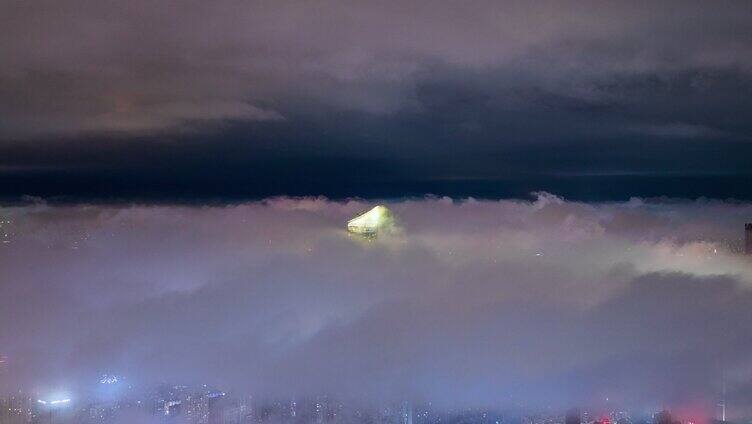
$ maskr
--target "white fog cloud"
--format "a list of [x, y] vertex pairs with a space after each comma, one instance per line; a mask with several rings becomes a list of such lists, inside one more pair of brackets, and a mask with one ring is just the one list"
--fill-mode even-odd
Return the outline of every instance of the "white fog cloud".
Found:
[[[116, 371], [143, 385], [158, 381], [207, 382], [269, 396], [326, 393], [368, 398], [397, 396], [451, 403], [474, 404], [595, 402], [603, 396], [634, 406], [662, 400], [670, 404], [702, 399], [713, 404], [722, 370], [749, 369], [752, 292], [752, 261], [739, 254], [744, 221], [752, 217], [751, 205], [710, 201], [679, 201], [588, 204], [570, 202], [542, 192], [534, 202], [425, 199], [389, 203], [400, 229], [369, 243], [344, 232], [345, 220], [371, 204], [360, 201], [335, 202], [320, 198], [271, 200], [223, 207], [154, 206], [49, 206], [42, 204], [0, 209], [3, 220], [10, 220], [10, 242], [0, 246], [0, 349], [9, 359], [7, 383], [33, 386], [82, 384], [103, 372]], [[749, 397], [744, 381], [735, 381], [729, 397]]]

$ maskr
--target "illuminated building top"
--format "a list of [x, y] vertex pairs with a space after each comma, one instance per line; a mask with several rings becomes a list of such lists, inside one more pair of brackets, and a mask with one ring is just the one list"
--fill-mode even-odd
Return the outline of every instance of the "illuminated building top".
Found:
[[348, 231], [352, 233], [367, 236], [375, 236], [379, 230], [381, 228], [389, 222], [391, 218], [391, 212], [385, 206], [379, 205], [366, 212], [348, 221], [347, 226]]
[[119, 378], [115, 375], [112, 375], [104, 374], [100, 380], [100, 384], [105, 384], [109, 385], [111, 384], [115, 384], [119, 382]]

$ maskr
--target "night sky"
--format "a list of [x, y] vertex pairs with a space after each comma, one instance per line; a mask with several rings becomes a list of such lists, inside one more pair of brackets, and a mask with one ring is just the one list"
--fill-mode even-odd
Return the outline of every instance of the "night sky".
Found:
[[138, 0], [113, 4], [82, 1], [10, 2], [0, 17], [0, 197], [10, 201], [33, 195], [51, 200], [89, 200], [219, 202], [261, 198], [273, 195], [400, 198], [429, 194], [485, 198], [529, 197], [531, 191], [543, 190], [582, 200], [627, 200], [630, 196], [752, 199], [752, 72], [752, 5], [748, 2], [624, 1], [390, 2], [182, 2], [181, 6]]

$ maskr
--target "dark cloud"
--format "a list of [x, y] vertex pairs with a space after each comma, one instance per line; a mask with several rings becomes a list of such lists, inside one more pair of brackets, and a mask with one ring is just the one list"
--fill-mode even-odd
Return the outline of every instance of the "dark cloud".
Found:
[[[511, 111], [529, 106], [530, 100], [519, 90], [536, 90], [572, 104], [602, 105], [622, 101], [604, 87], [627, 78], [652, 78], [665, 82], [664, 75], [682, 72], [739, 72], [744, 84], [748, 85], [750, 33], [748, 29], [749, 6], [742, 2], [728, 2], [711, 7], [701, 2], [628, 3], [624, 2], [478, 2], [471, 5], [425, 2], [389, 2], [375, 5], [364, 2], [326, 2], [313, 5], [296, 2], [225, 2], [209, 5], [193, 1], [177, 7], [142, 1], [115, 4], [82, 1], [13, 3], [3, 17], [4, 34], [0, 42], [4, 59], [0, 83], [5, 138], [84, 133], [177, 131], [195, 124], [231, 120], [279, 120], [296, 111], [327, 107], [381, 114], [424, 109], [419, 92], [424, 80], [451, 73], [461, 82], [478, 72], [498, 75], [498, 79], [482, 86], [485, 97]], [[625, 93], [629, 100], [638, 93]]]
[[606, 397], [619, 404], [638, 407], [702, 403], [710, 415], [724, 371], [729, 374], [729, 397], [739, 405], [748, 403], [749, 342], [751, 262], [739, 253], [743, 224], [752, 213], [750, 205], [715, 201], [642, 202], [595, 204], [569, 202], [542, 192], [534, 202], [430, 199], [391, 203], [398, 225], [389, 235], [368, 243], [345, 234], [342, 223], [367, 205], [358, 201], [334, 202], [319, 198], [274, 200], [223, 207], [175, 207], [48, 206], [44, 204], [2, 209], [3, 220], [11, 220], [11, 242], [0, 245], [2, 277], [0, 345], [8, 359], [6, 384], [40, 387], [81, 387], [104, 372], [119, 372], [141, 385], [162, 381], [207, 382], [264, 396], [330, 394], [366, 399], [406, 397], [456, 405], [539, 405], [596, 404]]
[[[0, 22], [4, 30], [0, 38], [0, 171], [3, 197], [60, 195], [102, 197], [95, 183], [92, 190], [78, 180], [97, 181], [115, 197], [177, 197], [185, 184], [209, 195], [235, 197], [234, 186], [259, 180], [245, 171], [263, 169], [269, 181], [239, 197], [285, 194], [337, 194], [323, 176], [316, 183], [289, 171], [318, 176], [344, 160], [367, 164], [365, 172], [342, 172], [334, 181], [361, 177], [400, 188], [387, 195], [442, 193], [509, 195], [507, 190], [444, 189], [446, 182], [420, 187], [421, 181], [489, 180], [558, 174], [748, 174], [750, 121], [750, 5], [745, 2], [605, 2], [573, 1], [517, 2], [358, 2], [230, 1], [215, 3], [189, 2], [176, 6], [141, 0], [119, 4], [83, 1], [16, 2], [7, 6]], [[737, 188], [704, 193], [711, 196], [749, 198], [742, 181], [729, 185], [706, 179], [704, 186]], [[670, 183], [660, 183], [665, 195], [694, 197], [698, 194], [673, 189]], [[654, 195], [637, 182], [630, 193], [609, 196]], [[572, 185], [558, 190], [584, 198]], [[514, 192], [530, 189], [516, 184]]]

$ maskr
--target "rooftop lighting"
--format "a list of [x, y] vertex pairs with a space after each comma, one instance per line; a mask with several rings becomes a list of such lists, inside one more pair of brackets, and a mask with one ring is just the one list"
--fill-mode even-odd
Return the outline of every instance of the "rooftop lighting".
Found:
[[348, 231], [352, 233], [367, 236], [373, 236], [390, 220], [391, 216], [389, 209], [381, 205], [379, 205], [366, 212], [348, 221], [347, 226]]
[[47, 401], [39, 399], [37, 402], [43, 405], [56, 405], [68, 403], [72, 400], [68, 398], [65, 399], [59, 399]]

